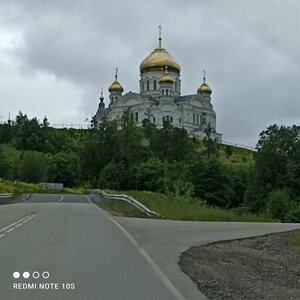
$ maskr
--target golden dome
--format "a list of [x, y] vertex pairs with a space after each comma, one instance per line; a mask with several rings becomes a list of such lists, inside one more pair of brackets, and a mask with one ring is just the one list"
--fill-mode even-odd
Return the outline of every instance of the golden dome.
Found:
[[204, 83], [198, 88], [197, 93], [199, 94], [206, 93], [211, 94], [212, 92], [211, 88], [205, 83]]
[[109, 89], [108, 87], [109, 92], [116, 91], [123, 92], [124, 90], [120, 83], [116, 80], [110, 85]]
[[168, 66], [165, 66], [165, 72], [163, 76], [159, 79], [159, 83], [169, 83], [173, 84], [174, 83], [174, 79], [169, 75], [168, 70]]
[[180, 73], [180, 66], [176, 61], [165, 49], [160, 46], [156, 47], [153, 52], [144, 59], [140, 65], [140, 72], [143, 73], [149, 71], [161, 71], [166, 66], [168, 66], [169, 70], [173, 72]]

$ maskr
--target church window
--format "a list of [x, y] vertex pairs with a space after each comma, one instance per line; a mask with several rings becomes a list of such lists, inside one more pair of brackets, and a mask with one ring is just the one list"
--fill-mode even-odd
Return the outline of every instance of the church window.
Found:
[[163, 122], [168, 122], [173, 123], [173, 117], [171, 116], [164, 116], [163, 118]]
[[193, 112], [193, 124], [195, 124], [195, 114]]
[[150, 87], [149, 89], [150, 83], [149, 85], [149, 80], [147, 80], [147, 91], [149, 91]]
[[153, 119], [153, 124], [155, 124], [155, 120], [156, 121], [154, 116]]
[[164, 90], [162, 90], [162, 96], [164, 96]]
[[199, 123], [199, 115], [197, 113], [197, 126]]
[[177, 81], [175, 81], [175, 91], [177, 91]]
[[157, 86], [156, 87], [157, 83], [155, 79], [154, 82], [154, 90], [156, 90]]
[[137, 124], [138, 122], [138, 112], [136, 112], [135, 115], [135, 120]]
[[179, 124], [183, 123], [182, 122], [182, 119], [180, 117], [179, 119]]
[[167, 88], [166, 90], [166, 94], [168, 97], [168, 94], [169, 90]]

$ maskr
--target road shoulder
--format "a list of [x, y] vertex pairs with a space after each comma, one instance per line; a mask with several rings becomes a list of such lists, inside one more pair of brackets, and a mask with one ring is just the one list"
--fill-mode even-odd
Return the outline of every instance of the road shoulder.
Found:
[[181, 268], [194, 282], [200, 291], [206, 295], [209, 299], [274, 299], [300, 299], [300, 256], [291, 245], [291, 240], [295, 231], [282, 233], [270, 234], [264, 236], [228, 241], [219, 242], [193, 247], [183, 253], [180, 257], [179, 264]]

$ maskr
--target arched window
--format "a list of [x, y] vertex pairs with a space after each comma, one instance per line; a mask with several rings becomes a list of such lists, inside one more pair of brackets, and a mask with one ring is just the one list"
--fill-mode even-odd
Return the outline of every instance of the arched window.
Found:
[[166, 96], [168, 96], [169, 92], [168, 94], [169, 90], [167, 88], [166, 91]]
[[179, 124], [183, 123], [182, 122], [182, 119], [180, 117], [179, 119]]
[[164, 96], [164, 90], [162, 90], [162, 96]]
[[164, 116], [163, 118], [163, 122], [168, 122], [173, 123], [173, 117], [171, 116]]
[[175, 81], [175, 91], [177, 91], [177, 81]]
[[147, 91], [149, 91], [150, 87], [149, 80], [147, 80]]
[[157, 88], [157, 83], [155, 79], [154, 81], [154, 90], [158, 89]]
[[136, 112], [135, 115], [135, 120], [137, 124], [138, 122], [138, 112]]

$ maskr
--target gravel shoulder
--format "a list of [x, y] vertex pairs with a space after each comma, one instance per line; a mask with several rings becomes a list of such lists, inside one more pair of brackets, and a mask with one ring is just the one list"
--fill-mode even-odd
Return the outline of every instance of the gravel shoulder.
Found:
[[243, 299], [260, 300], [268, 299], [277, 300], [288, 299], [300, 299], [300, 255], [291, 244], [292, 239], [294, 234], [300, 231], [296, 231], [265, 235], [260, 237], [248, 238], [230, 241], [212, 243], [207, 245], [192, 247], [181, 255], [179, 263], [181, 268], [196, 284], [199, 290], [210, 299]]

